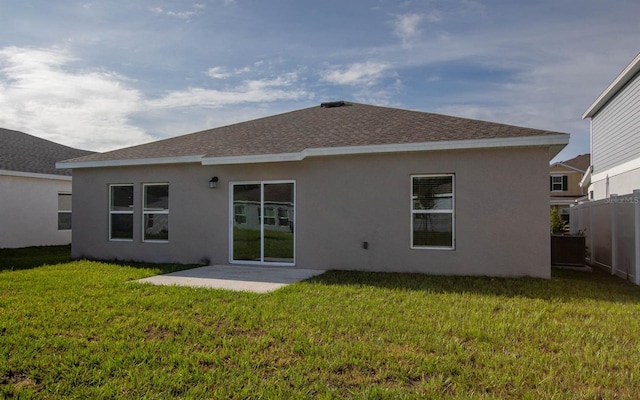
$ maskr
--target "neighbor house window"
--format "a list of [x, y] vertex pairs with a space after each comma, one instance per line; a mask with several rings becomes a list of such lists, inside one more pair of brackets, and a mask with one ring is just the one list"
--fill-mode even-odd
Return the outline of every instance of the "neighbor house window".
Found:
[[568, 178], [565, 174], [564, 176], [551, 176], [551, 191], [557, 192], [560, 191], [567, 191], [568, 189]]
[[264, 210], [264, 224], [267, 225], [276, 225], [276, 213], [274, 208], [272, 207], [265, 207]]
[[58, 230], [71, 230], [72, 201], [72, 197], [71, 193], [58, 193]]
[[286, 208], [279, 207], [281, 208], [278, 208], [278, 221], [279, 221], [278, 225], [281, 226], [288, 226], [290, 225], [289, 220], [289, 210]]
[[143, 184], [143, 241], [168, 241], [169, 235], [169, 184]]
[[411, 248], [419, 248], [454, 249], [454, 223], [454, 175], [417, 175], [412, 177], [412, 189]]
[[234, 208], [234, 220], [236, 224], [246, 224], [247, 222], [246, 207], [245, 205], [235, 205]]
[[126, 185], [110, 185], [109, 232], [109, 236], [110, 240], [133, 240], [133, 185], [128, 184]]

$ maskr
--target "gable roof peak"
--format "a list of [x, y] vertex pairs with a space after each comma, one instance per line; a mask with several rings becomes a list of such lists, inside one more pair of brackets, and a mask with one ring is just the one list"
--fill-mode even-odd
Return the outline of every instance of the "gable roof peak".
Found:
[[582, 118], [592, 118], [622, 89], [640, 72], [640, 52], [635, 57], [620, 73], [583, 114]]

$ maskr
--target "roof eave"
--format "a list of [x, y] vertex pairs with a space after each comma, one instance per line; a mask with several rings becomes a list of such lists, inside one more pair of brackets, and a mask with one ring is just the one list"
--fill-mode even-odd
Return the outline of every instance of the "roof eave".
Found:
[[582, 117], [583, 119], [587, 118], [591, 118], [612, 98], [640, 71], [640, 52], [631, 62], [605, 90], [584, 113]]
[[200, 163], [204, 155], [193, 155], [189, 156], [164, 157], [156, 158], [130, 159], [108, 160], [82, 161], [64, 161], [56, 163], [56, 169], [62, 169], [95, 168], [104, 167], [138, 166], [147, 165], [175, 164], [188, 163]]
[[55, 168], [64, 169], [135, 166], [169, 164], [192, 163], [200, 163], [204, 165], [224, 165], [258, 163], [277, 162], [300, 161], [308, 157], [387, 153], [429, 151], [501, 148], [539, 146], [549, 146], [550, 159], [554, 158], [569, 142], [569, 134], [558, 133], [546, 135], [504, 138], [440, 141], [416, 143], [376, 145], [315, 148], [306, 149], [299, 152], [272, 154], [229, 156], [218, 157], [202, 155], [141, 159], [58, 162]]
[[295, 153], [232, 156], [226, 157], [202, 157], [202, 165], [219, 165], [240, 164], [274, 162], [299, 161], [309, 157], [368, 154], [408, 152], [454, 150], [539, 146], [549, 146], [551, 159], [557, 155], [569, 142], [569, 134], [558, 134], [509, 138], [441, 141], [431, 142], [396, 144], [314, 148], [308, 149]]
[[72, 180], [72, 176], [68, 175], [62, 175], [42, 173], [27, 172], [21, 171], [4, 170], [0, 170], [0, 176], [6, 176], [23, 177], [30, 178], [51, 180], [70, 181]]
[[574, 171], [576, 172], [583, 173], [586, 171], [572, 166], [563, 162], [555, 162], [557, 163], [553, 163], [550, 167], [561, 166]]

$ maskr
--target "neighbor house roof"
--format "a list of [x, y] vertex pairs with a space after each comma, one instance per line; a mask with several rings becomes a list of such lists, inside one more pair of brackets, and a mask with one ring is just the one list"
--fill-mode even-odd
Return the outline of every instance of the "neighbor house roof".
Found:
[[430, 113], [344, 102], [331, 102], [318, 106], [189, 134], [155, 142], [66, 161], [57, 165], [62, 168], [76, 168], [127, 165], [142, 165], [187, 162], [198, 162], [206, 165], [260, 162], [295, 161], [313, 156], [391, 152], [519, 146], [552, 146], [552, 157], [568, 143], [569, 135], [560, 133]]
[[557, 165], [563, 165], [565, 166], [583, 173], [589, 169], [590, 163], [590, 154], [584, 154], [565, 161], [561, 161], [553, 164], [552, 166]]
[[640, 72], [640, 52], [615, 79], [584, 113], [582, 118], [590, 118], [599, 112], [602, 107], [603, 107], [623, 88]]
[[24, 173], [56, 175], [71, 175], [71, 171], [56, 169], [56, 162], [71, 158], [85, 156], [94, 153], [89, 151], [80, 150], [62, 145], [21, 132], [17, 131], [0, 128], [0, 170]]

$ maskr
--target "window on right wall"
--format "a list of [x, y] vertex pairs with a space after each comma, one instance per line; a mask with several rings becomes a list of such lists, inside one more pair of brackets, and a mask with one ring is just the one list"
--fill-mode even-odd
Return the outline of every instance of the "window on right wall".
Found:
[[169, 185], [160, 183], [143, 184], [143, 240], [146, 242], [165, 242], [169, 240]]
[[411, 177], [412, 183], [411, 227], [411, 247], [418, 249], [454, 249], [455, 237], [455, 204], [454, 197], [455, 177], [452, 173], [444, 175], [415, 175]]
[[128, 184], [122, 185], [110, 185], [109, 216], [109, 239], [117, 241], [129, 241], [133, 240], [133, 185]]

